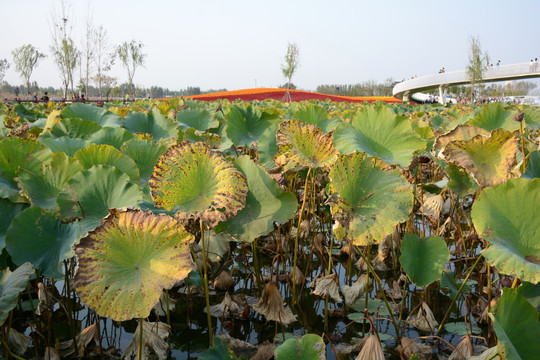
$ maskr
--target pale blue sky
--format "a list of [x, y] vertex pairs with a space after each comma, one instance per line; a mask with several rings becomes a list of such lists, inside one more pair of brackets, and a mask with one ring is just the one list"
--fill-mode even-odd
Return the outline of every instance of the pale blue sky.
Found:
[[[300, 88], [313, 90], [320, 84], [352, 84], [369, 80], [381, 82], [390, 77], [396, 80], [435, 73], [442, 67], [449, 71], [462, 69], [466, 66], [470, 35], [477, 36], [494, 61], [500, 59], [503, 64], [529, 62], [531, 58], [540, 57], [540, 0], [516, 1], [427, 1], [277, 0], [198, 0], [185, 1], [145, 0], [71, 0], [73, 37], [77, 43], [81, 43], [89, 9], [93, 16], [93, 23], [107, 28], [111, 46], [133, 39], [143, 41], [147, 55], [146, 68], [140, 68], [135, 75], [134, 84], [145, 86], [156, 85], [176, 90], [198, 85], [202, 89], [217, 88], [238, 89], [256, 87], [275, 87], [285, 82], [280, 69], [289, 42], [295, 42], [300, 48], [300, 66], [292, 81]], [[50, 22], [54, 8], [59, 8], [59, 0], [0, 0], [0, 22], [2, 30], [0, 57], [12, 62], [11, 50], [29, 42], [48, 54], [51, 41]], [[40, 63], [31, 77], [40, 84], [61, 87], [61, 78], [50, 56]], [[110, 73], [122, 82], [126, 81], [126, 71], [116, 64]], [[12, 65], [4, 79], [13, 84], [22, 82]]]

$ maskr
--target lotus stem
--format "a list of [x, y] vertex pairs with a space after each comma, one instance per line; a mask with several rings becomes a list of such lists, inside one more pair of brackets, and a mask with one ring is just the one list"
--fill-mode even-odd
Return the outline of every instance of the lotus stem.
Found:
[[488, 313], [490, 311], [491, 299], [491, 285], [492, 287], [491, 280], [491, 271], [489, 263], [487, 263], [487, 270], [488, 284], [488, 288], [487, 298], [488, 300], [487, 305], [487, 309]]
[[460, 295], [470, 276], [482, 257], [482, 255], [480, 255], [477, 259], [475, 263], [473, 265], [465, 278], [462, 283], [457, 293], [452, 300], [451, 303], [448, 308], [443, 319], [440, 324], [435, 335], [436, 337], [439, 334], [444, 324], [447, 320], [451, 311], [451, 310], [457, 299], [459, 295]]
[[169, 300], [169, 294], [168, 289], [165, 289], [166, 299], [166, 309], [167, 323], [170, 327], [171, 324], [170, 319]]
[[[369, 308], [368, 307], [369, 301], [369, 271], [366, 271], [366, 275], [365, 296], [365, 309]], [[365, 264], [368, 269], [371, 269], [370, 259], [370, 255], [371, 245], [367, 245], [367, 256], [365, 257], [362, 255]], [[364, 331], [366, 323], [365, 317], [364, 317], [362, 333], [363, 333], [363, 337], [365, 336], [365, 332]], [[369, 268], [368, 266], [369, 263]]]
[[203, 269], [205, 297], [206, 303], [207, 317], [209, 336], [209, 347], [213, 347], [213, 342], [212, 327], [210, 309], [209, 295], [208, 284], [207, 263], [206, 256], [206, 250], [204, 234], [204, 224], [202, 220], [200, 220], [201, 242], [202, 247], [203, 263]]
[[18, 356], [14, 353], [13, 353], [9, 347], [9, 345], [6, 340], [5, 340], [1, 337], [0, 336], [0, 341], [1, 341], [7, 354], [6, 358], [12, 357], [17, 360], [26, 360], [23, 358]]
[[260, 268], [258, 262], [257, 252], [256, 247], [256, 240], [253, 240], [251, 243], [254, 266], [255, 277], [257, 282], [257, 289], [259, 294], [261, 294], [262, 290], [261, 284], [260, 273]]
[[[400, 308], [399, 313], [398, 324], [400, 324], [402, 319], [404, 307], [405, 305], [406, 293], [408, 285], [408, 277], [405, 277], [405, 282], [403, 286], [402, 300], [402, 304]], [[400, 339], [401, 337], [401, 336], [400, 332], [397, 332], [397, 338]]]
[[139, 335], [139, 339], [138, 356], [138, 360], [141, 360], [142, 358], [142, 351], [143, 345], [142, 347], [143, 341], [143, 319], [141, 318], [139, 318], [139, 329], [140, 327]]
[[523, 156], [522, 165], [522, 173], [525, 173], [526, 167], [526, 158], [524, 146], [525, 141], [524, 134], [523, 126], [523, 122], [521, 120], [520, 125], [520, 130], [521, 138], [522, 158]]
[[309, 168], [306, 177], [304, 188], [303, 200], [302, 205], [300, 210], [298, 222], [294, 248], [293, 265], [293, 303], [295, 302], [296, 296], [296, 267], [298, 248], [298, 242], [300, 230], [300, 225], [302, 221], [302, 217], [306, 202], [308, 185], [309, 183], [309, 176], [311, 172], [311, 168]]

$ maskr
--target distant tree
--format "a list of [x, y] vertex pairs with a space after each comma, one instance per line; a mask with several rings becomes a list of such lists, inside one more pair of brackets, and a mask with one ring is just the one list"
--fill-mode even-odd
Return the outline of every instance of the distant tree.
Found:
[[86, 30], [82, 42], [81, 46], [80, 59], [81, 79], [81, 83], [84, 87], [84, 92], [88, 99], [89, 95], [89, 90], [88, 92], [90, 78], [91, 78], [93, 70], [93, 66], [95, 54], [95, 40], [94, 42], [95, 31], [90, 15], [87, 19], [86, 26]]
[[485, 72], [489, 63], [489, 57], [487, 52], [482, 52], [480, 41], [478, 37], [470, 36], [469, 41], [470, 46], [469, 53], [469, 63], [466, 68], [466, 73], [468, 77], [471, 84], [471, 96], [474, 100], [475, 94], [475, 88], [478, 84], [482, 82], [484, 77]]
[[96, 72], [96, 76], [93, 78], [97, 85], [100, 99], [103, 95], [102, 91], [103, 79], [107, 77], [106, 74], [111, 68], [114, 61], [114, 53], [110, 50], [108, 42], [107, 32], [102, 26], [93, 29], [93, 34], [92, 38], [94, 47], [94, 61]]
[[287, 91], [285, 97], [285, 101], [291, 101], [290, 91], [289, 93], [291, 81], [292, 77], [296, 71], [299, 65], [299, 54], [300, 54], [298, 46], [294, 43], [288, 43], [287, 53], [284, 58], [285, 62], [281, 68], [283, 74], [287, 81], [287, 86], [288, 84]]
[[116, 55], [122, 64], [126, 69], [128, 74], [129, 94], [133, 97], [134, 94], [133, 89], [133, 80], [135, 73], [136, 69], [140, 66], [144, 66], [145, 62], [146, 54], [142, 53], [143, 43], [133, 40], [130, 42], [125, 42], [120, 45], [116, 47]]
[[30, 44], [26, 44], [12, 51], [13, 61], [15, 65], [15, 69], [20, 75], [24, 80], [26, 86], [27, 92], [30, 87], [30, 78], [33, 71], [40, 59], [45, 58], [45, 54], [39, 52], [37, 48]]
[[7, 59], [0, 59], [0, 81], [1, 83], [3, 79], [7, 70], [10, 66], [10, 64]]
[[78, 61], [80, 57], [80, 52], [76, 47], [70, 33], [71, 32], [67, 25], [68, 21], [67, 11], [67, 4], [63, 0], [61, 3], [61, 13], [54, 14], [52, 19], [53, 27], [52, 32], [53, 40], [53, 44], [49, 46], [55, 62], [60, 71], [64, 88], [64, 98], [67, 98], [68, 87], [72, 88], [70, 92], [74, 93], [74, 72], [77, 66]]

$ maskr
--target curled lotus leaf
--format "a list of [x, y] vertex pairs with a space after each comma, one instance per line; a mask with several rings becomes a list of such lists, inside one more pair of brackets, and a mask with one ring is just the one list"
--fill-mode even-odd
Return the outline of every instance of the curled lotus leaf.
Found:
[[130, 177], [130, 181], [134, 183], [139, 183], [139, 172], [136, 163], [129, 157], [111, 145], [90, 145], [85, 148], [77, 151], [74, 155], [74, 158], [78, 160], [85, 170], [97, 165], [106, 165], [115, 167]]
[[357, 245], [364, 245], [381, 242], [386, 235], [392, 234], [396, 225], [403, 221], [407, 220], [413, 206], [413, 198], [412, 187], [398, 170], [385, 171], [375, 164], [375, 160], [358, 153], [347, 156], [340, 156], [330, 173], [331, 182], [330, 187], [331, 195], [327, 203], [331, 205], [331, 211], [336, 224], [334, 230], [339, 240], [350, 239]]
[[51, 130], [41, 134], [38, 139], [41, 143], [41, 139], [53, 139], [63, 137], [67, 137], [73, 139], [89, 140], [91, 136], [102, 128], [99, 124], [93, 121], [76, 118], [71, 119], [63, 118], [54, 125]]
[[147, 317], [152, 309], [158, 302], [163, 289], [169, 289], [176, 283], [186, 278], [193, 266], [189, 246], [195, 237], [188, 233], [177, 220], [165, 215], [156, 215], [138, 210], [129, 210], [125, 211], [111, 210], [110, 214], [103, 221], [102, 225], [83, 238], [75, 247], [79, 268], [74, 278], [74, 282], [77, 293], [84, 303], [95, 310], [97, 314], [118, 321]]
[[5, 246], [5, 240], [6, 232], [12, 221], [20, 212], [29, 206], [28, 204], [24, 203], [14, 203], [6, 199], [0, 199], [0, 255]]
[[78, 118], [86, 120], [95, 122], [104, 127], [118, 127], [122, 125], [122, 122], [119, 116], [105, 109], [92, 104], [75, 103], [65, 107], [62, 111], [62, 118]]
[[233, 106], [230, 110], [226, 117], [227, 121], [226, 136], [237, 146], [243, 146], [250, 147], [253, 142], [257, 143], [259, 139], [266, 129], [272, 125], [280, 121], [277, 115], [263, 111], [261, 112], [258, 107], [255, 107], [250, 105], [246, 108], [239, 106]]
[[137, 112], [131, 113], [124, 118], [124, 127], [131, 132], [134, 133], [150, 134], [155, 141], [157, 141], [163, 138], [178, 138], [178, 127], [175, 121], [169, 117], [160, 113], [159, 108], [154, 108], [147, 113]]
[[515, 134], [502, 129], [497, 129], [491, 133], [490, 137], [479, 135], [475, 136], [467, 141], [463, 140], [450, 142], [443, 152], [444, 157], [451, 163], [466, 169], [481, 187], [491, 186], [502, 183], [511, 177], [511, 170], [516, 162], [516, 154], [518, 150], [518, 139]]
[[463, 140], [467, 141], [478, 135], [482, 135], [488, 137], [490, 136], [490, 132], [482, 128], [470, 125], [460, 125], [455, 128], [437, 137], [433, 146], [432, 150], [437, 152], [439, 155], [439, 157], [442, 157], [442, 152], [447, 144], [453, 141]]
[[282, 344], [275, 349], [275, 356], [276, 360], [288, 359], [309, 360], [322, 360], [326, 359], [326, 346], [324, 340], [318, 334], [306, 334], [299, 339], [293, 338], [288, 339]]
[[536, 284], [540, 282], [540, 218], [537, 211], [540, 200], [540, 179], [527, 180], [520, 178], [508, 180], [506, 183], [484, 189], [472, 206], [472, 220], [479, 235], [491, 244], [481, 252], [491, 265], [495, 267], [502, 273], [518, 277], [523, 280]]
[[539, 178], [540, 178], [540, 150], [536, 150], [536, 151], [531, 152], [529, 156], [529, 162], [528, 160], [526, 171], [522, 174], [522, 178], [528, 179]]
[[350, 154], [356, 151], [364, 152], [370, 156], [377, 157], [389, 164], [397, 164], [401, 167], [407, 167], [411, 162], [415, 152], [425, 150], [427, 143], [420, 139], [412, 128], [410, 121], [407, 117], [396, 115], [390, 108], [379, 105], [377, 106], [367, 106], [358, 111], [353, 117], [351, 123], [344, 123], [336, 128], [333, 139], [335, 148], [342, 154]]
[[156, 164], [160, 156], [163, 155], [171, 144], [164, 140], [157, 142], [157, 143], [152, 140], [137, 139], [133, 139], [126, 142], [122, 145], [121, 150], [123, 152], [135, 161], [140, 173], [141, 182], [147, 183], [153, 172], [155, 164]]
[[502, 104], [498, 102], [495, 102], [483, 107], [481, 111], [473, 119], [468, 122], [469, 125], [480, 127], [490, 132], [497, 129], [502, 128], [508, 131], [514, 131], [519, 129], [520, 127], [519, 123], [513, 120], [512, 118], [517, 112], [513, 110], [506, 110]]
[[12, 272], [8, 269], [0, 272], [0, 325], [3, 325], [4, 321], [8, 318], [9, 312], [17, 306], [19, 297], [19, 293], [26, 289], [27, 282], [35, 272], [34, 266], [27, 262], [18, 267], [17, 269]]
[[176, 117], [179, 124], [183, 131], [189, 128], [193, 128], [199, 132], [203, 132], [209, 129], [219, 127], [219, 121], [212, 116], [208, 110], [204, 109], [186, 109], [179, 112]]
[[134, 138], [133, 134], [127, 130], [123, 128], [119, 127], [104, 127], [92, 135], [89, 140], [90, 143], [98, 145], [109, 145], [113, 146], [118, 149], [127, 141]]
[[246, 180], [240, 171], [218, 153], [213, 151], [203, 142], [193, 143], [185, 141], [170, 148], [159, 159], [149, 183], [153, 198], [156, 205], [170, 211], [177, 207], [177, 217], [182, 219], [199, 218], [211, 227], [234, 216], [245, 205], [248, 189]]
[[285, 157], [298, 164], [312, 168], [329, 168], [336, 160], [338, 154], [332, 143], [332, 133], [324, 134], [320, 128], [315, 125], [307, 124], [297, 120], [291, 120], [286, 122], [281, 123], [276, 135], [277, 142], [280, 152], [284, 153]]

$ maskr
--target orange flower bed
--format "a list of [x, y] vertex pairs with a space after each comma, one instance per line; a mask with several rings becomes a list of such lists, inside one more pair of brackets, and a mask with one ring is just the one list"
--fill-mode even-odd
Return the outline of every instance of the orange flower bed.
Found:
[[[222, 99], [247, 101], [272, 99], [277, 100], [283, 100], [287, 89], [275, 88], [254, 88], [252, 89], [244, 89], [240, 90], [219, 92], [201, 95], [185, 96], [183, 97], [203, 101], [212, 101]], [[290, 90], [291, 100], [296, 101], [312, 100], [314, 99], [323, 101], [328, 99], [337, 102], [367, 102], [371, 103], [377, 101], [381, 101], [389, 103], [399, 103], [402, 101], [392, 97], [373, 96], [367, 97], [357, 97], [332, 95], [296, 90]]]

